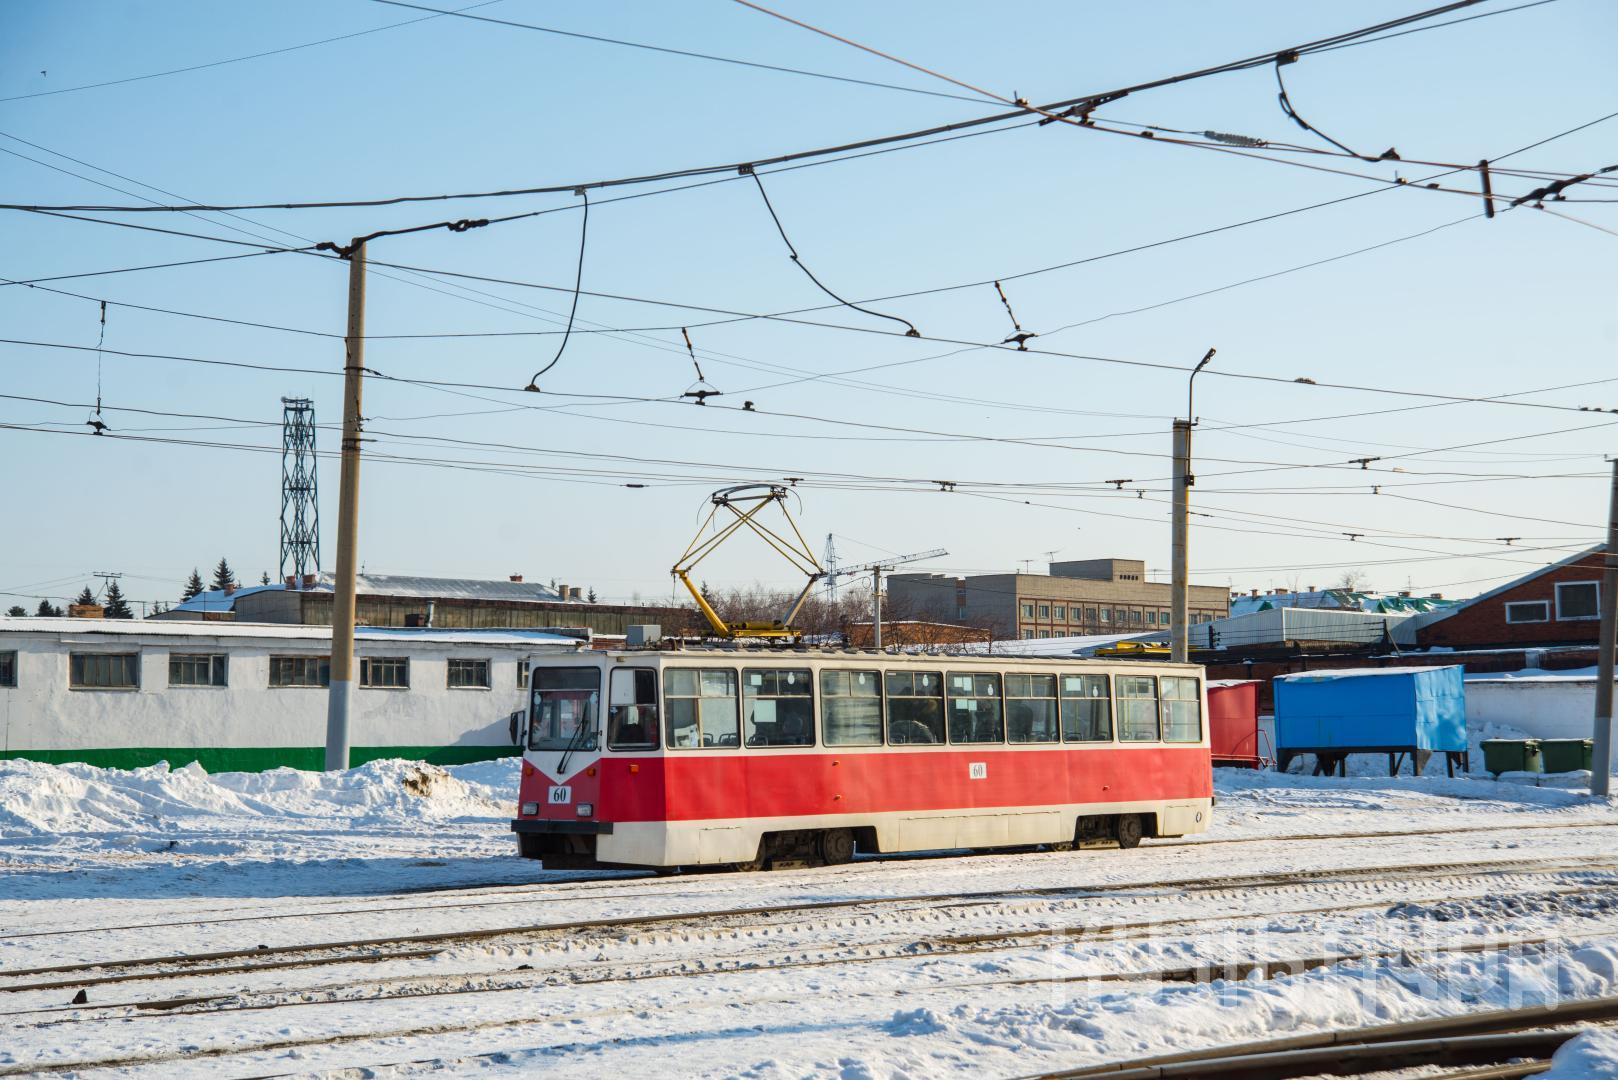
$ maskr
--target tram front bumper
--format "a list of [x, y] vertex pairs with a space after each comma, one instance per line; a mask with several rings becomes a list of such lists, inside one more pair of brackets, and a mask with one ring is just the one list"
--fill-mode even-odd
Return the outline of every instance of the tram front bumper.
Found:
[[518, 819], [511, 821], [510, 827], [512, 832], [519, 834], [562, 835], [595, 835], [612, 834], [614, 823], [580, 820], [540, 819]]

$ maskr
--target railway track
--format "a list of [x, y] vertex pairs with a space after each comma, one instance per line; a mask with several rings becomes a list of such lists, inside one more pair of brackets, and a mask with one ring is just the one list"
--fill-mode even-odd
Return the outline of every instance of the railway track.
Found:
[[1546, 1071], [1554, 1051], [1591, 1025], [1610, 1025], [1618, 1021], [1618, 996], [1581, 1001], [1464, 1014], [1434, 1019], [1321, 1032], [1037, 1074], [1025, 1080], [1162, 1080], [1199, 1077], [1240, 1077], [1244, 1080], [1284, 1080], [1326, 1074], [1350, 1076], [1433, 1065], [1466, 1065], [1464, 1071], [1441, 1074], [1455, 1080], [1505, 1080]]
[[[596, 899], [638, 898], [690, 888], [693, 881], [703, 881], [702, 877], [653, 878], [649, 872], [629, 870], [605, 878], [600, 870], [517, 886], [507, 881], [422, 888], [377, 894], [381, 896], [480, 896], [495, 888], [509, 894], [499, 899], [443, 903], [401, 904], [384, 907], [352, 905], [284, 912], [277, 911], [187, 920], [190, 925], [205, 926], [361, 915], [497, 907], [585, 898]], [[1147, 848], [1204, 848], [1222, 845], [1332, 840], [1365, 840], [1469, 834], [1516, 833], [1526, 830], [1570, 831], [1618, 827], [1618, 822], [1539, 822], [1522, 825], [1479, 826], [1370, 832], [1319, 833], [1203, 840], [1147, 841]], [[946, 859], [993, 858], [992, 852], [981, 855], [941, 852], [870, 857], [846, 867], [815, 869], [816, 883], [860, 875], [870, 866]], [[169, 921], [87, 926], [0, 934], [0, 942], [167, 928]], [[198, 910], [240, 912], [240, 905]], [[716, 877], [713, 891], [723, 891], [722, 879]], [[632, 888], [624, 889], [625, 882], [636, 882]], [[1093, 853], [1104, 859], [1108, 852]]]
[[[133, 979], [128, 969], [154, 969], [147, 978], [170, 978], [209, 973], [198, 965], [244, 960], [267, 961], [252, 966], [260, 970], [302, 954], [333, 953], [340, 957], [299, 961], [287, 966], [369, 960], [381, 950], [412, 950], [527, 936], [616, 930], [853, 909], [909, 905], [962, 906], [983, 902], [1060, 898], [1089, 899], [1135, 894], [1149, 896], [1170, 893], [1229, 891], [1240, 893], [1327, 881], [1414, 881], [1430, 878], [1495, 876], [1517, 872], [1593, 872], [1618, 869], [1618, 862], [1569, 861], [1564, 855], [1544, 858], [1461, 863], [1337, 868], [1271, 874], [1231, 875], [1112, 886], [1036, 886], [1031, 888], [826, 899], [789, 903], [622, 916], [291, 945], [271, 946], [12, 969], [0, 975], [0, 994]], [[70, 978], [22, 985], [8, 980], [60, 974]]]
[[[1126, 1080], [1175, 1077], [1234, 1076], [1249, 1080], [1295, 1078], [1335, 1070], [1323, 1065], [1336, 1059], [1365, 1064], [1368, 1070], [1428, 1063], [1423, 1053], [1439, 1064], [1471, 1059], [1455, 1051], [1457, 1034], [1471, 1035], [1476, 1048], [1486, 1048], [1483, 1060], [1498, 1060], [1529, 1050], [1552, 1051], [1575, 1032], [1557, 1032], [1558, 1039], [1486, 1040], [1484, 1034], [1500, 1035], [1544, 1023], [1549, 1010], [1540, 1009], [1471, 1015], [1343, 1032], [1328, 1032], [1041, 1075]], [[1204, 982], [1214, 978], [1289, 977], [1336, 965], [1388, 959], [1413, 967], [1429, 959], [1500, 947], [1539, 948], [1549, 944], [1542, 937], [1469, 943], [1412, 956], [1393, 950], [1236, 962], [1223, 965], [1166, 968], [1146, 971], [1015, 979], [980, 979], [915, 987], [867, 988], [846, 996], [860, 999], [1093, 981], [1177, 983]], [[580, 1021], [632, 1010], [598, 1009], [528, 1017], [425, 1024], [271, 1040], [243, 1045], [189, 1048], [182, 1052], [139, 1054], [0, 1067], [0, 1076], [159, 1065], [181, 1059], [218, 1059], [337, 1044], [461, 1034], [520, 1026], [568, 1027]], [[1561, 1007], [1556, 1022], [1618, 1018], [1618, 997]], [[533, 989], [528, 985], [505, 987], [477, 986], [443, 993], [474, 994]], [[799, 999], [796, 994], [749, 998], [748, 1005], [790, 1004]], [[731, 1008], [734, 1000], [682, 1004], [682, 1010]], [[410, 1064], [369, 1065], [372, 1070]], [[1375, 1044], [1380, 1051], [1361, 1050]]]
[[[948, 917], [936, 909], [898, 924], [861, 912], [798, 926], [726, 924], [726, 920], [695, 921], [688, 915], [640, 935], [598, 931], [584, 938], [574, 936], [577, 924], [563, 924], [549, 934], [523, 934], [524, 940], [487, 944], [507, 951], [490, 970], [484, 957], [478, 970], [390, 975], [272, 989], [231, 988], [187, 995], [108, 1002], [87, 1007], [62, 1004], [8, 1011], [10, 1017], [71, 1012], [68, 1023], [190, 1012], [247, 1012], [339, 1003], [593, 985], [696, 976], [718, 977], [923, 960], [937, 962], [970, 955], [1026, 953], [1028, 949], [1080, 941], [1094, 946], [1163, 936], [1164, 917], [1091, 926], [914, 935], [916, 921], [936, 922]], [[119, 984], [150, 984], [171, 979], [261, 975], [299, 969], [433, 959], [453, 951], [448, 943], [440, 948], [315, 953], [256, 963], [231, 963], [107, 974], [84, 972], [78, 977], [4, 987], [8, 992], [45, 992]], [[1404, 883], [1425, 882], [1435, 901], [1454, 898], [1468, 883], [1481, 898], [1496, 890], [1559, 899], [1580, 892], [1611, 892], [1612, 881], [1526, 893], [1548, 874], [1566, 873], [1566, 869], [1479, 880], [1438, 875], [1407, 875]], [[1286, 916], [1335, 917], [1389, 905], [1386, 896], [1374, 899], [1171, 919], [1177, 931], [1194, 934], [1217, 926]], [[555, 953], [560, 966], [528, 975], [512, 974], [516, 958], [538, 961], [534, 948]], [[657, 956], [660, 945], [689, 946], [694, 940], [708, 944], [701, 963], [693, 966], [688, 955]], [[1033, 982], [1134, 981], [1146, 976], [1103, 972]], [[792, 940], [794, 931], [812, 942], [815, 934], [835, 935], [840, 944], [827, 950]], [[1029, 914], [1023, 901], [989, 909], [988, 915]], [[1497, 948], [1543, 942], [1541, 938], [1479, 943], [1478, 948]], [[1094, 915], [1093, 904], [1057, 901]], [[598, 955], [592, 960], [578, 960], [580, 951]]]

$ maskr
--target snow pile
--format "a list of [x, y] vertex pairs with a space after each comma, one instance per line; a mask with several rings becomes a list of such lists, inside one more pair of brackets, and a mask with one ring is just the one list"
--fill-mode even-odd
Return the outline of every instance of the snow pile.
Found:
[[311, 824], [381, 827], [436, 822], [508, 820], [517, 795], [518, 766], [515, 758], [447, 768], [397, 760], [376, 761], [341, 773], [328, 774], [282, 768], [260, 773], [208, 773], [196, 762], [175, 770], [164, 764], [132, 770], [103, 769], [81, 764], [51, 765], [22, 760], [0, 761], [0, 838], [114, 831], [162, 831], [167, 827], [194, 827], [225, 822], [250, 828], [254, 822], [305, 819]]
[[1552, 1080], [1618, 1080], [1618, 1032], [1605, 1029], [1592, 1029], [1581, 1034], [1561, 1047], [1553, 1056], [1551, 1070], [1541, 1075]]

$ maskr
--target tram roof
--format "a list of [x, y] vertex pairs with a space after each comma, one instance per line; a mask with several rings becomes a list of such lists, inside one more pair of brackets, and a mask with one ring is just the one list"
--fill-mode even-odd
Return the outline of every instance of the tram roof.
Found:
[[[1176, 664], [1163, 660], [1132, 658], [1091, 658], [1006, 654], [919, 652], [896, 652], [871, 648], [851, 648], [824, 646], [758, 646], [703, 643], [682, 645], [678, 648], [651, 645], [638, 648], [617, 648], [598, 650], [597, 655], [610, 657], [616, 661], [641, 660], [712, 662], [716, 660], [789, 662], [793, 661], [850, 662], [915, 665], [1046, 670], [1069, 667], [1086, 668], [1202, 669], [1198, 664]], [[568, 658], [577, 662], [578, 655]]]

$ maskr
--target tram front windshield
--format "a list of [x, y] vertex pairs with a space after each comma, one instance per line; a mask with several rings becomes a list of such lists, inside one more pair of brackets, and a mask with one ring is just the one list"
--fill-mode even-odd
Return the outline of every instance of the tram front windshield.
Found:
[[601, 674], [597, 668], [545, 668], [536, 666], [532, 671], [532, 704], [528, 746], [535, 750], [593, 749], [595, 745]]

